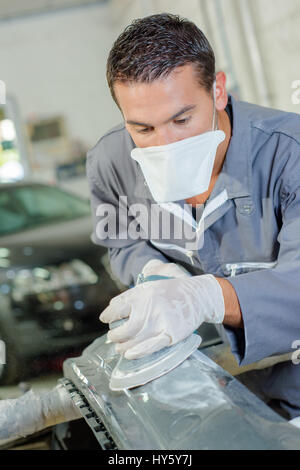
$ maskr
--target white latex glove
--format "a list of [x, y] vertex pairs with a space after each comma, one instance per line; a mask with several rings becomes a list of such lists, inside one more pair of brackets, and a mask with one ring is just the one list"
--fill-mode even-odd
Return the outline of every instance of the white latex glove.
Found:
[[221, 287], [213, 275], [202, 275], [185, 278], [160, 280], [144, 282], [128, 290], [113, 298], [108, 307], [100, 314], [100, 320], [105, 323], [110, 323], [125, 318], [129, 318], [122, 325], [108, 332], [108, 339], [116, 343], [116, 351], [123, 354], [128, 359], [136, 359], [178, 342], [192, 334], [203, 322], [216, 323], [222, 323], [225, 315], [224, 301]]
[[175, 263], [166, 263], [156, 259], [152, 259], [145, 265], [142, 271], [143, 276], [159, 275], [168, 277], [179, 278], [190, 277], [191, 275], [189, 272], [179, 265]]

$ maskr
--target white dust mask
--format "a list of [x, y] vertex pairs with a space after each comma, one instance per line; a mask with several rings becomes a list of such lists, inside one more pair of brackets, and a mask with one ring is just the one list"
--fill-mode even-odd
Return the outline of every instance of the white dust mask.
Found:
[[215, 130], [215, 84], [214, 85], [214, 110], [212, 131], [211, 131], [166, 145], [141, 148], [134, 148], [131, 152], [131, 157], [139, 163], [151, 193], [156, 202], [167, 202], [183, 200], [203, 193], [208, 190], [213, 169], [216, 154], [218, 146], [225, 138], [225, 133], [219, 130]]

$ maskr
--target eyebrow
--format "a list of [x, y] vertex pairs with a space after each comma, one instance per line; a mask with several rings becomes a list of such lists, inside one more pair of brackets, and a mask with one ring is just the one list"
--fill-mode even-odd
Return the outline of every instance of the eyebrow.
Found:
[[[166, 120], [165, 123], [167, 123], [172, 120], [178, 117], [188, 111], [195, 108], [197, 106], [195, 105], [188, 105], [190, 106], [186, 106], [183, 108], [178, 112]], [[145, 123], [133, 121], [131, 120], [127, 120], [126, 122], [131, 125], [134, 125], [146, 127], [154, 127], [153, 125]]]

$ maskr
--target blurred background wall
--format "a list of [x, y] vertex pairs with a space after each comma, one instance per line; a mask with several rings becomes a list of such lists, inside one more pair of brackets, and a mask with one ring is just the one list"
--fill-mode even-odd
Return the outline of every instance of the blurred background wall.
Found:
[[108, 52], [119, 33], [135, 18], [162, 12], [179, 14], [192, 20], [204, 31], [215, 50], [218, 70], [224, 70], [227, 74], [229, 91], [243, 100], [299, 113], [300, 109], [299, 99], [300, 77], [298, 54], [300, 43], [300, 0], [174, 0], [28, 0], [21, 2], [14, 0], [0, 0], [0, 80], [5, 83], [7, 96], [18, 128], [18, 145], [22, 148], [23, 160], [28, 176], [61, 184], [81, 192], [85, 185], [83, 163], [86, 150], [94, 145], [100, 136], [108, 129], [122, 120], [122, 116], [112, 100], [106, 82], [105, 69]]

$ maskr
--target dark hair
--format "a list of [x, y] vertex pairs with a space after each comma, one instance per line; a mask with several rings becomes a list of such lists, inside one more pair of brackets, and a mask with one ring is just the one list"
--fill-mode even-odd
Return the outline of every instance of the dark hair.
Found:
[[113, 98], [118, 105], [113, 87], [116, 81], [127, 82], [150, 82], [160, 77], [166, 76], [177, 67], [190, 63], [194, 64], [199, 84], [205, 88], [207, 92], [211, 91], [215, 77], [215, 58], [214, 53], [207, 39], [200, 29], [192, 22], [177, 15], [162, 13], [134, 20], [121, 34], [114, 43], [109, 55], [107, 63], [107, 81]]

